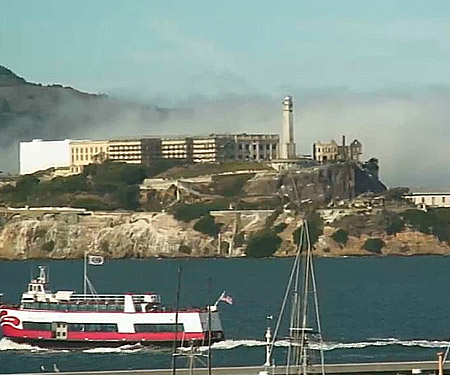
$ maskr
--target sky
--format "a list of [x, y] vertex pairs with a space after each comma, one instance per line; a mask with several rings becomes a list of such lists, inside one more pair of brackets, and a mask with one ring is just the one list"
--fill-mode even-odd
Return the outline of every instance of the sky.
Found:
[[317, 140], [341, 139], [342, 134], [361, 140], [365, 159], [374, 156], [380, 158], [382, 179], [390, 186], [450, 186], [449, 146], [450, 50], [450, 1], [389, 0], [365, 1], [344, 0], [244, 1], [95, 0], [91, 1], [45, 0], [0, 0], [0, 63], [30, 81], [46, 84], [60, 83], [88, 92], [102, 93], [173, 108], [190, 108], [194, 114], [188, 119], [179, 116], [170, 123], [152, 125], [156, 134], [192, 129], [199, 132], [260, 131], [278, 132], [282, 98], [289, 94], [294, 96], [296, 139], [299, 153], [311, 153], [311, 144]]

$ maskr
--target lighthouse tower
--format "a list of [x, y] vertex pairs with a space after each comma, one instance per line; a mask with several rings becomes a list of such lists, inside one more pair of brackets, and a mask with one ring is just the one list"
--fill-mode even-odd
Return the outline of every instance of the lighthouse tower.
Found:
[[280, 150], [279, 159], [296, 159], [296, 146], [294, 142], [293, 116], [293, 101], [291, 96], [286, 96], [283, 101], [283, 118], [281, 131], [280, 144]]

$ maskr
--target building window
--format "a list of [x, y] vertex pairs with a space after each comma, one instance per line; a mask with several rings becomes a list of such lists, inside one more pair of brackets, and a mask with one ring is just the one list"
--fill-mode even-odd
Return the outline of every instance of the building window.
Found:
[[444, 197], [442, 197], [442, 203], [446, 203], [446, 198]]

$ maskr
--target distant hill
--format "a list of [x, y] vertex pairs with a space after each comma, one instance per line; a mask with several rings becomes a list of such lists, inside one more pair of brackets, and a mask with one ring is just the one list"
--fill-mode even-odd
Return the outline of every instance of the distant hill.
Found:
[[84, 138], [105, 138], [126, 135], [150, 134], [156, 130], [150, 125], [159, 123], [164, 120], [169, 111], [157, 107], [127, 102], [103, 95], [84, 93], [70, 87], [64, 87], [60, 85], [50, 85], [46, 86], [28, 82], [9, 69], [0, 65], [0, 170], [7, 172], [17, 171], [18, 164], [17, 147], [18, 142], [36, 138], [49, 139]]

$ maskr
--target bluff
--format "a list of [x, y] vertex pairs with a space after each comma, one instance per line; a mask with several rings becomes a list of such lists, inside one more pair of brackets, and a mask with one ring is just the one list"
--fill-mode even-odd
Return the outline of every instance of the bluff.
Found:
[[[148, 129], [148, 125], [167, 117], [168, 111], [157, 106], [136, 104], [103, 95], [85, 93], [70, 87], [66, 87], [56, 84], [46, 86], [29, 82], [5, 67], [0, 65], [0, 131], [2, 135], [0, 139], [0, 170], [14, 172], [17, 168], [17, 145], [19, 141], [26, 141], [34, 138], [51, 139], [58, 139], [96, 137], [102, 136], [106, 132], [111, 136], [125, 135], [120, 131], [129, 131], [129, 125], [137, 126], [136, 133], [140, 127]], [[127, 124], [128, 128], [123, 130], [123, 124]]]

